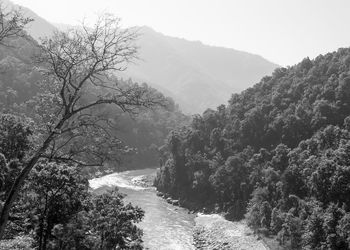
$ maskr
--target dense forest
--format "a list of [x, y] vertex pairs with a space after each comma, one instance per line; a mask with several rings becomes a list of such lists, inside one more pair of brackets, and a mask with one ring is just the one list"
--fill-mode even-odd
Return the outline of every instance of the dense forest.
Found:
[[248, 224], [258, 232], [276, 237], [281, 245], [295, 249], [350, 249], [350, 243], [350, 74], [350, 48], [342, 48], [335, 52], [321, 55], [313, 60], [306, 58], [296, 66], [276, 69], [271, 76], [266, 76], [257, 84], [239, 94], [233, 94], [227, 106], [221, 105], [215, 110], [207, 110], [200, 116], [194, 117], [191, 125], [170, 132], [166, 145], [162, 146], [161, 168], [155, 181], [158, 190], [180, 200], [181, 204], [193, 208], [204, 208], [208, 211], [224, 212], [229, 219], [238, 220], [246, 217]]

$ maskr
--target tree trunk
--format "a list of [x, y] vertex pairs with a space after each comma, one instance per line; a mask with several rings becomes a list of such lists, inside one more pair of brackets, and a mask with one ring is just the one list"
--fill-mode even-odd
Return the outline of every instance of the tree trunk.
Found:
[[7, 225], [10, 210], [14, 202], [18, 196], [20, 190], [26, 178], [32, 169], [39, 159], [40, 158], [38, 154], [36, 154], [21, 172], [14, 182], [5, 202], [2, 209], [0, 217], [0, 240], [2, 239], [5, 231], [6, 223]]
[[[39, 149], [25, 166], [21, 172], [15, 180], [7, 197], [2, 209], [0, 217], [0, 240], [3, 238], [6, 226], [8, 221], [10, 210], [13, 204], [17, 198], [20, 190], [23, 186], [24, 182], [32, 169], [41, 157], [42, 153], [46, 150], [53, 139], [54, 138], [54, 134], [52, 131], [47, 138], [43, 143], [42, 147]], [[56, 128], [60, 128], [62, 125], [64, 121], [61, 120], [59, 124], [58, 124]]]

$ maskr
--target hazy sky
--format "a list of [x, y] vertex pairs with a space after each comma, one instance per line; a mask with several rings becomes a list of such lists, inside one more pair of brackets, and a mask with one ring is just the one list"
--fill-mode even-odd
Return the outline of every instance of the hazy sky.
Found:
[[82, 19], [103, 11], [111, 12], [121, 17], [124, 26], [147, 25], [164, 34], [184, 38], [190, 40], [199, 40], [206, 44], [232, 48], [258, 54], [276, 63], [284, 66], [294, 64], [307, 56], [313, 58], [319, 54], [333, 51], [340, 47], [350, 47], [350, 0], [215, 0], [77, 0], [13, 0], [13, 2], [28, 7], [41, 16], [51, 22], [73, 24]]

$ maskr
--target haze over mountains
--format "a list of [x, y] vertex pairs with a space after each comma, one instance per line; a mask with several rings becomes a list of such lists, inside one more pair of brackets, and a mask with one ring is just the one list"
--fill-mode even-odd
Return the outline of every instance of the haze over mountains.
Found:
[[232, 93], [241, 91], [251, 86], [260, 80], [262, 76], [269, 74], [278, 66], [270, 62], [259, 56], [231, 49], [216, 47], [205, 45], [200, 42], [195, 42], [163, 35], [148, 27], [143, 27], [140, 29], [141, 35], [139, 42], [141, 60], [134, 65], [130, 65], [126, 73], [130, 76], [136, 79], [141, 79], [151, 84], [155, 84], [170, 91], [174, 98], [185, 112], [201, 112], [208, 108], [214, 108], [221, 104], [226, 103]]
[[[120, 74], [124, 78], [131, 78], [135, 81], [141, 82], [145, 82], [161, 91], [166, 95], [171, 96], [179, 104], [181, 109], [187, 113], [200, 113], [209, 108], [215, 108], [221, 104], [226, 103], [232, 93], [239, 92], [247, 88], [252, 86], [264, 76], [270, 74], [278, 65], [272, 63], [260, 56], [232, 49], [205, 45], [197, 41], [190, 41], [183, 39], [167, 36], [155, 31], [148, 27], [144, 26], [139, 29], [141, 34], [138, 43], [140, 60], [135, 63], [130, 65], [127, 71]], [[61, 24], [55, 26], [42, 18], [29, 9], [22, 7], [26, 15], [35, 19], [28, 29], [28, 31], [35, 39], [52, 34], [55, 29], [64, 27], [66, 26]], [[14, 5], [9, 2], [9, 6]]]

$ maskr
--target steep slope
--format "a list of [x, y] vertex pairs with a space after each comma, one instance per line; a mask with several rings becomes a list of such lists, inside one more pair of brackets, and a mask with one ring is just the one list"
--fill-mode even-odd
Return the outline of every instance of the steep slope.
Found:
[[162, 165], [155, 181], [158, 190], [189, 207], [199, 209], [204, 207], [216, 212], [225, 212], [227, 218], [237, 220], [246, 217], [249, 225], [267, 235], [275, 235], [287, 249], [350, 249], [349, 235], [350, 217], [350, 48], [341, 48], [334, 52], [319, 56], [312, 60], [306, 58], [294, 67], [276, 69], [271, 76], [266, 76], [257, 84], [239, 94], [233, 94], [226, 106], [222, 105], [216, 110], [207, 110], [200, 116], [194, 118], [191, 125], [170, 133], [161, 158]]
[[141, 36], [139, 41], [140, 53], [139, 55], [141, 60], [136, 64], [130, 66], [126, 74], [136, 79], [141, 79], [152, 84], [156, 84], [169, 90], [185, 111], [191, 113], [201, 112], [208, 108], [214, 108], [227, 100], [232, 92], [238, 92], [254, 84], [263, 76], [269, 74], [278, 66], [270, 62], [259, 56], [231, 49], [216, 47], [205, 45], [200, 42], [194, 42], [167, 36], [157, 32], [148, 27], [140, 27]]

